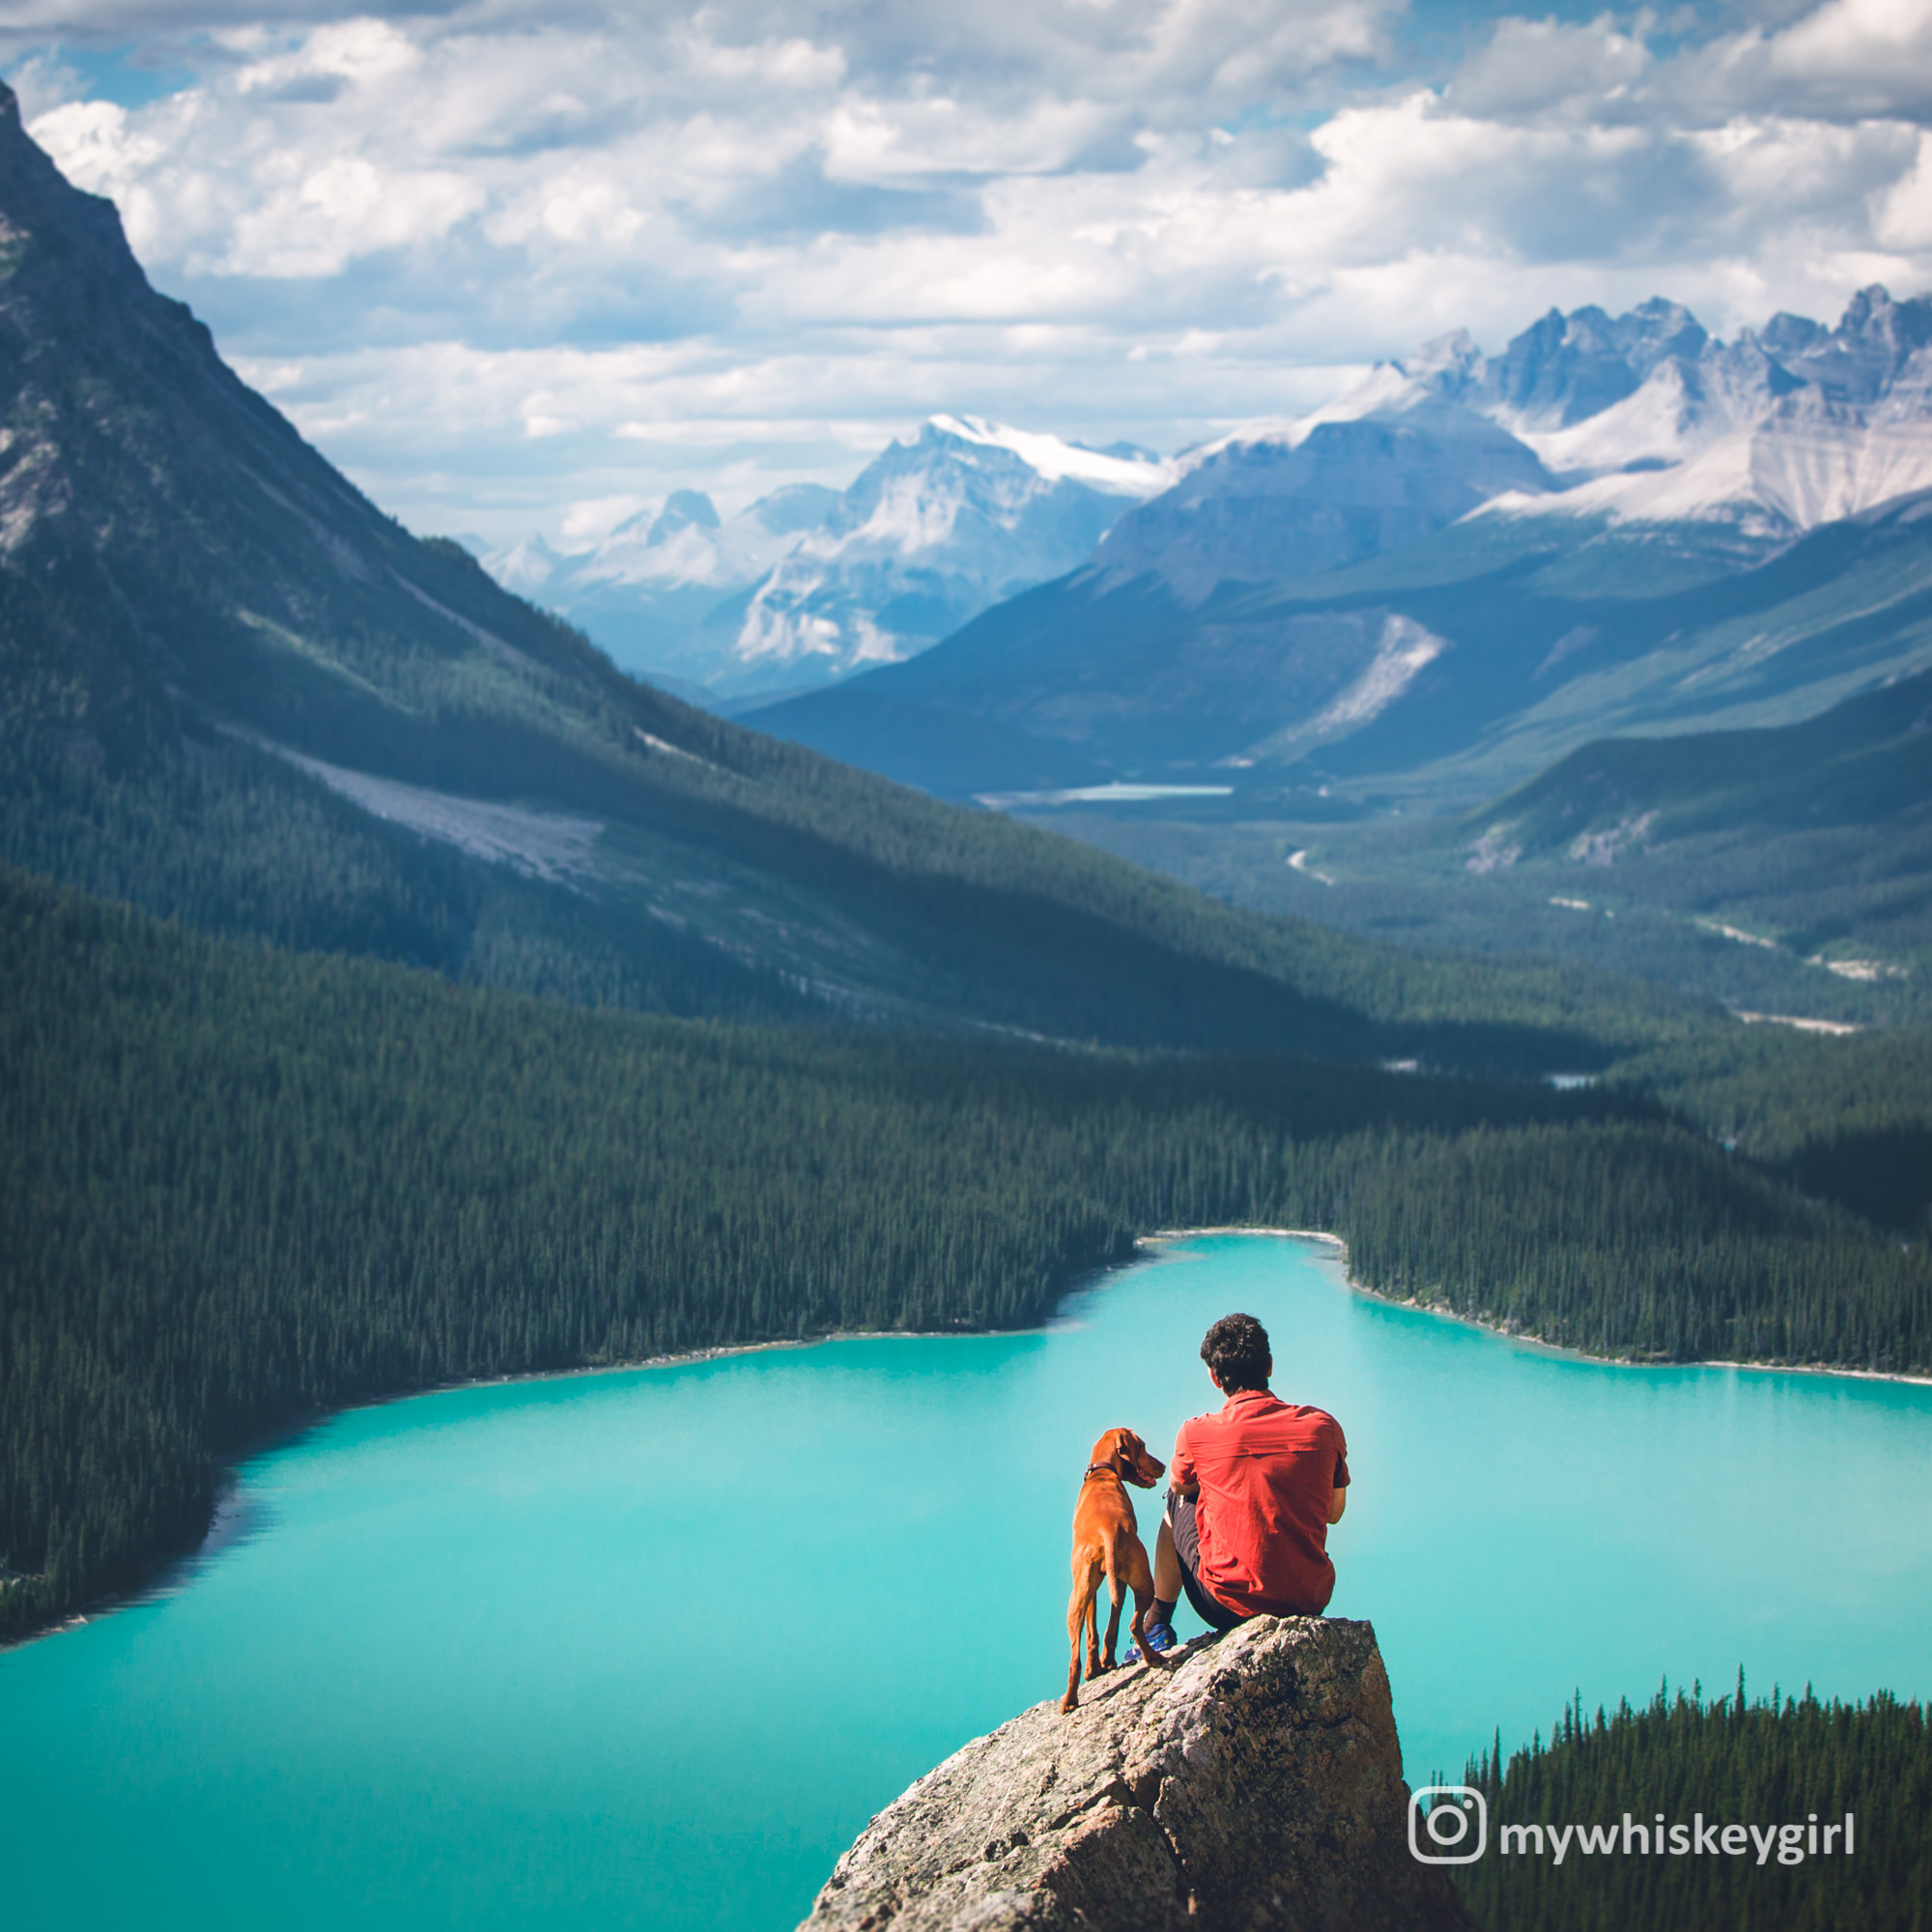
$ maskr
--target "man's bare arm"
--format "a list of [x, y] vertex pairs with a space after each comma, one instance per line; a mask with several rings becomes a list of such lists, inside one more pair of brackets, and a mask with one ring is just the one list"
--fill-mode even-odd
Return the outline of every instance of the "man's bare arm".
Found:
[[1334, 1488], [1331, 1492], [1327, 1520], [1330, 1524], [1338, 1522], [1342, 1518], [1347, 1507], [1348, 1492], [1347, 1488]]

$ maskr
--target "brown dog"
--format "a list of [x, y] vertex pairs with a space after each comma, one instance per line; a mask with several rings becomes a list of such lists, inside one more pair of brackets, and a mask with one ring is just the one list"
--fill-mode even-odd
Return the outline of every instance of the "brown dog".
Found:
[[[1066, 1617], [1070, 1653], [1067, 1688], [1060, 1709], [1066, 1713], [1077, 1707], [1083, 1624], [1087, 1650], [1087, 1673], [1090, 1679], [1114, 1668], [1124, 1588], [1132, 1587], [1135, 1606], [1130, 1629], [1146, 1662], [1166, 1670], [1171, 1661], [1148, 1649], [1143, 1624], [1153, 1599], [1151, 1570], [1125, 1484], [1151, 1489], [1166, 1469], [1131, 1430], [1116, 1427], [1094, 1443], [1074, 1515], [1071, 1564], [1073, 1585]], [[1103, 1651], [1098, 1640], [1097, 1590], [1104, 1574], [1112, 1600]]]

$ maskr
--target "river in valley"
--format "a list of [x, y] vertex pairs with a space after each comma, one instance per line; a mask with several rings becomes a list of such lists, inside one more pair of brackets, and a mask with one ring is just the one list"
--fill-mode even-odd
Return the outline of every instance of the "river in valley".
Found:
[[[0, 1840], [12, 1920], [90, 1927], [679, 1927], [786, 1932], [867, 1817], [954, 1747], [1064, 1684], [1068, 1520], [1093, 1439], [1125, 1423], [1165, 1457], [1179, 1420], [1217, 1403], [1196, 1350], [1212, 1318], [1247, 1308], [1272, 1331], [1279, 1393], [1329, 1408], [1348, 1431], [1355, 1488], [1329, 1544], [1341, 1577], [1330, 1613], [1374, 1620], [1388, 1665], [1410, 1780], [1460, 1767], [1499, 1727], [1506, 1747], [1548, 1728], [1566, 1700], [1646, 1699], [1661, 1680], [1835, 1695], [1932, 1693], [1932, 1388], [1816, 1376], [1602, 1366], [1350, 1293], [1331, 1247], [1264, 1236], [1193, 1236], [1075, 1296], [1047, 1332], [1000, 1337], [853, 1340], [641, 1370], [460, 1389], [346, 1413], [248, 1463], [213, 1545], [152, 1598], [0, 1655]], [[1151, 1544], [1157, 1498], [1138, 1503]]]

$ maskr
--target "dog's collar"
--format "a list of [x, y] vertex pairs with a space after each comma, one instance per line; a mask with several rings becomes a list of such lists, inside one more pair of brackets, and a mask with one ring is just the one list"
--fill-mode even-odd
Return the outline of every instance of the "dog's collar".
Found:
[[1085, 1473], [1090, 1476], [1095, 1473], [1111, 1473], [1119, 1475], [1120, 1471], [1112, 1461], [1098, 1463], [1093, 1463], [1089, 1464]]

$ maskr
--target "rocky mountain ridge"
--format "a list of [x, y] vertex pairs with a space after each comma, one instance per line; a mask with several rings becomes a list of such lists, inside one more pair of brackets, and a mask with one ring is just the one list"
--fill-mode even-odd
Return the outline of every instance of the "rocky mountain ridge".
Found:
[[1898, 302], [1877, 285], [1856, 294], [1835, 327], [1783, 313], [1728, 344], [1712, 338], [1685, 306], [1657, 297], [1617, 318], [1597, 307], [1551, 311], [1490, 357], [1462, 330], [1374, 370], [1361, 384], [1302, 418], [1243, 426], [1177, 458], [1179, 482], [1110, 530], [1088, 569], [1103, 590], [1151, 573], [1188, 603], [1200, 604], [1223, 583], [1298, 581], [1387, 553], [1475, 513], [1603, 520], [1620, 525], [1719, 525], [1755, 555], [1804, 530], [1932, 485], [1932, 297]]
[[[1667, 353], [1622, 358], [1637, 384], [1604, 410], [1582, 414], [1521, 410], [1519, 432], [1568, 487], [1555, 499], [1495, 507], [1649, 524], [1696, 521], [1730, 522], [1746, 534], [1775, 541], [1932, 486], [1932, 298], [1894, 301], [1882, 286], [1857, 293], [1834, 328], [1784, 313], [1728, 345], [1707, 339], [1687, 312], [1670, 306], [1674, 328]], [[1572, 317], [1553, 359], [1560, 360], [1579, 319]]]
[[810, 484], [781, 490], [724, 520], [701, 491], [675, 491], [661, 507], [626, 520], [589, 550], [563, 555], [535, 541], [483, 556], [497, 581], [581, 624], [622, 664], [646, 675], [675, 680], [715, 701], [815, 685], [917, 654], [1005, 597], [1075, 568], [1125, 508], [1165, 487], [1173, 467], [1128, 445], [1101, 451], [971, 416], [939, 415], [927, 420], [909, 441], [894, 440], [843, 493]]

